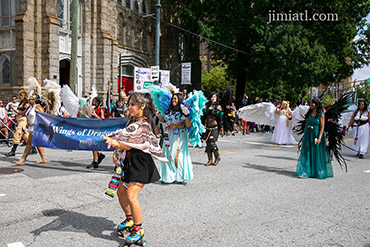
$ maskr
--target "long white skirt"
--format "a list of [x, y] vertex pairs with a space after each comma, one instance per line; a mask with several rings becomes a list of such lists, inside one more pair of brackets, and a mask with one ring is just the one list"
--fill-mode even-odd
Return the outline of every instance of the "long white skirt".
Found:
[[272, 142], [279, 144], [297, 144], [297, 142], [292, 135], [292, 130], [291, 125], [290, 123], [288, 127], [286, 124], [287, 119], [285, 115], [281, 115], [278, 119], [277, 124], [275, 124], [275, 128], [272, 137]]
[[356, 143], [354, 140], [354, 142], [353, 149], [356, 150], [356, 153], [365, 154], [367, 151], [369, 143], [369, 123], [367, 123], [363, 125], [358, 127], [355, 126], [353, 129], [353, 137], [355, 141], [356, 136], [358, 139]]

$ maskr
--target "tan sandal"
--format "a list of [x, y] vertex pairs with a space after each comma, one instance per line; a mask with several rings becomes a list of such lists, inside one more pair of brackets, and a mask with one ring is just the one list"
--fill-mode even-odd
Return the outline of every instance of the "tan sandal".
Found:
[[18, 161], [13, 161], [13, 163], [19, 166], [21, 166], [25, 165], [25, 162], [21, 162], [20, 160]]

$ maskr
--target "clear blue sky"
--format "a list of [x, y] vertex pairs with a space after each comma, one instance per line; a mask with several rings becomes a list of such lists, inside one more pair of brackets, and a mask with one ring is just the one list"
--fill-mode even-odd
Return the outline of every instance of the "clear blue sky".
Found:
[[[356, 70], [353, 75], [352, 78], [352, 80], [358, 79], [356, 80], [361, 80], [365, 79], [370, 78], [370, 66], [366, 66], [368, 67], [365, 67], [361, 69]], [[369, 23], [370, 25], [370, 13], [367, 17], [367, 23]]]

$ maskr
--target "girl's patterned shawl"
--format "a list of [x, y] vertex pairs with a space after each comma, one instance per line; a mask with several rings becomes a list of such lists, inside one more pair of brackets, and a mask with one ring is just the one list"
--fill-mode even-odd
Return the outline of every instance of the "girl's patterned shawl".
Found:
[[122, 129], [116, 131], [110, 135], [108, 137], [116, 140], [123, 144], [128, 146], [132, 148], [138, 149], [153, 156], [153, 157], [162, 162], [168, 162], [160, 147], [157, 139], [153, 133], [151, 127], [145, 118], [144, 118], [136, 122], [129, 124], [126, 128]]

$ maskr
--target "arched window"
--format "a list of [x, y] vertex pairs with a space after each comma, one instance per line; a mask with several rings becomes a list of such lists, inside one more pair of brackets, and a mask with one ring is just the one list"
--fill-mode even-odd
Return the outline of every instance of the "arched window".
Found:
[[137, 12], [139, 12], [139, 6], [138, 1], [135, 0], [134, 3], [134, 9], [133, 10]]
[[0, 26], [15, 26], [15, 22], [14, 19], [17, 13], [18, 11], [19, 13], [19, 0], [0, 0]]
[[185, 55], [185, 37], [183, 33], [179, 33], [179, 35], [178, 42], [179, 40], [178, 47], [178, 52], [180, 57], [180, 61], [184, 61]]
[[[72, 4], [73, 0], [57, 0], [57, 15], [60, 22], [60, 27], [68, 31], [71, 31], [72, 27]], [[81, 4], [79, 1], [78, 8], [78, 31], [80, 34], [81, 30]]]
[[10, 84], [11, 82], [11, 65], [9, 57], [7, 55], [3, 54], [0, 58], [0, 84]]
[[147, 9], [147, 5], [146, 0], [143, 0], [142, 5], [142, 12], [143, 14], [147, 14], [148, 13]]

